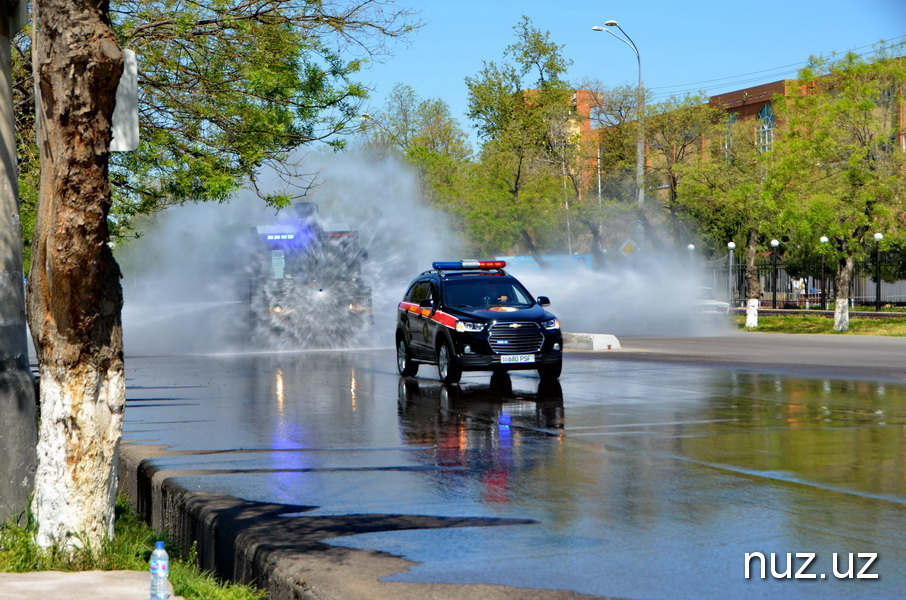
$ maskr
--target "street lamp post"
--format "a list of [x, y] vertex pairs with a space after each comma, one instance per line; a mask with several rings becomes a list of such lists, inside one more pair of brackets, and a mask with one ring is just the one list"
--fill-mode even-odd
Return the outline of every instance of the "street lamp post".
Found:
[[875, 276], [876, 289], [875, 290], [875, 306], [876, 312], [880, 312], [881, 306], [881, 302], [880, 298], [881, 294], [880, 265], [880, 242], [884, 236], [880, 233], [875, 233], [873, 237], [876, 243], [876, 253]]
[[827, 310], [826, 293], [827, 295], [826, 284], [826, 276], [825, 265], [826, 255], [824, 251], [824, 246], [830, 239], [826, 236], [820, 236], [819, 241], [822, 245], [821, 253], [822, 265], [821, 272], [822, 276], [821, 281], [821, 301], [823, 310]]
[[734, 305], [735, 301], [734, 286], [734, 275], [733, 271], [734, 253], [736, 245], [732, 240], [727, 244], [728, 250], [728, 300], [731, 305]]
[[[593, 26], [593, 31], [605, 31], [630, 47], [637, 57], [638, 69], [637, 103], [638, 109], [637, 122], [636, 171], [637, 201], [639, 205], [644, 204], [645, 198], [644, 182], [645, 152], [644, 124], [645, 102], [642, 75], [642, 67], [640, 54], [636, 45], [615, 20], [609, 20], [605, 22], [606, 27], [597, 26]], [[607, 27], [616, 27], [625, 37], [618, 35]]]
[[772, 298], [772, 308], [777, 309], [777, 257], [778, 247], [780, 243], [777, 239], [772, 239], [770, 243], [772, 249], [772, 287], [773, 291]]

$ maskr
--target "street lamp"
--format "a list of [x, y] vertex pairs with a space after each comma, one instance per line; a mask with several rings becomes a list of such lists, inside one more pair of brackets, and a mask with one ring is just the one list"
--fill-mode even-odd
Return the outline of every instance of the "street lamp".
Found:
[[780, 243], [777, 239], [772, 239], [770, 243], [772, 250], [772, 285], [773, 291], [772, 306], [773, 310], [777, 308], [777, 249]]
[[[637, 200], [639, 205], [643, 205], [645, 200], [644, 181], [645, 153], [644, 123], [645, 103], [642, 73], [641, 57], [637, 47], [628, 35], [615, 20], [609, 20], [605, 22], [606, 27], [592, 26], [593, 31], [605, 31], [631, 48], [637, 57], [638, 67], [638, 79], [637, 94], [638, 116], [636, 158], [636, 172]], [[625, 37], [618, 35], [607, 27], [616, 27]]]
[[826, 311], [827, 307], [826, 296], [827, 292], [826, 287], [826, 275], [825, 266], [826, 254], [824, 250], [823, 244], [826, 244], [830, 239], [826, 236], [820, 236], [819, 241], [822, 245], [821, 253], [822, 263], [822, 274], [821, 293], [822, 309]]
[[727, 245], [729, 251], [728, 254], [728, 300], [732, 306], [735, 302], [734, 285], [733, 263], [734, 261], [734, 251], [737, 245], [731, 240]]
[[873, 237], [876, 243], [876, 253], [875, 276], [876, 287], [875, 302], [876, 312], [880, 312], [880, 307], [881, 303], [880, 299], [881, 291], [880, 268], [880, 242], [884, 237], [882, 233], [875, 233]]

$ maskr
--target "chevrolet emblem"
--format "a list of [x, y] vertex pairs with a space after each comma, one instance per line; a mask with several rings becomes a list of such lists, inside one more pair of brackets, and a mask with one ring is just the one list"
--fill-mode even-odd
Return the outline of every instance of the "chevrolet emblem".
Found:
[[521, 326], [521, 324], [517, 323], [512, 323], [511, 322], [510, 327], [515, 329], [516, 328], [520, 328]]

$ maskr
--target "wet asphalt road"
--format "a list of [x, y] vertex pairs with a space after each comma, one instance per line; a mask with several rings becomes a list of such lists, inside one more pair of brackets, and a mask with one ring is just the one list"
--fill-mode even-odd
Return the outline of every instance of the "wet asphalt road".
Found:
[[[542, 386], [532, 371], [493, 379], [486, 373], [466, 374], [460, 386], [440, 386], [433, 368], [423, 366], [418, 378], [400, 379], [392, 349], [183, 357], [129, 357], [125, 443], [166, 445], [177, 453], [154, 460], [186, 487], [255, 501], [305, 506], [306, 517], [347, 517], [355, 514], [455, 517], [456, 526], [378, 531], [330, 539], [332, 545], [385, 551], [419, 563], [387, 579], [402, 582], [488, 583], [629, 598], [903, 598], [906, 572], [906, 339], [746, 334], [746, 338], [624, 339], [621, 353], [568, 353], [560, 385]], [[746, 553], [761, 553], [767, 559], [764, 578], [757, 556], [746, 565]]]

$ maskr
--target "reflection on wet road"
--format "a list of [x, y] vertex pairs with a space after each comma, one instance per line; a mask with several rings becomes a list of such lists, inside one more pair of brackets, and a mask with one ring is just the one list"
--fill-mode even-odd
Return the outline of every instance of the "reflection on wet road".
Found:
[[[630, 598], [902, 598], [906, 577], [906, 386], [900, 384], [796, 378], [789, 376], [571, 355], [560, 383], [546, 387], [530, 372], [490, 378], [488, 374], [468, 374], [460, 386], [443, 386], [431, 378], [400, 379], [396, 374], [392, 350], [220, 357], [130, 359], [125, 441], [170, 445], [178, 454], [154, 461], [160, 467], [179, 471], [178, 482], [187, 487], [259, 501], [319, 507], [305, 515], [406, 514], [519, 520], [511, 527], [481, 526], [381, 532], [334, 539], [333, 544], [386, 551], [421, 563], [392, 580], [506, 584]], [[763, 578], [758, 554], [749, 561], [750, 577], [745, 578], [746, 553], [761, 553], [766, 560]], [[858, 578], [871, 553], [879, 556]]]

